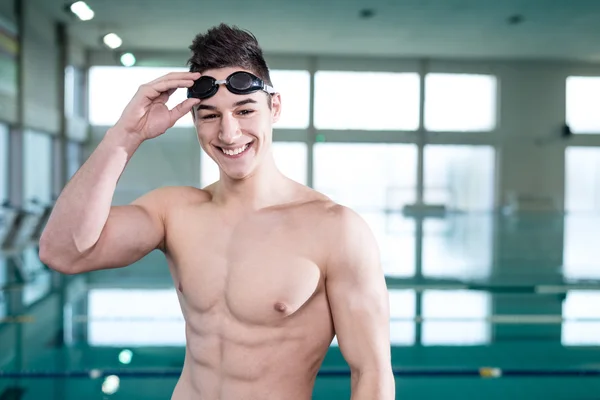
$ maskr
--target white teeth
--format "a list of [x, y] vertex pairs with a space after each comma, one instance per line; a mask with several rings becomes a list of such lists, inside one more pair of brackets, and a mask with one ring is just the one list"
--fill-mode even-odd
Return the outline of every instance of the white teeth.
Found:
[[234, 155], [236, 155], [242, 152], [248, 148], [249, 146], [249, 144], [247, 144], [239, 148], [232, 150], [222, 148], [222, 150], [225, 154], [233, 156]]

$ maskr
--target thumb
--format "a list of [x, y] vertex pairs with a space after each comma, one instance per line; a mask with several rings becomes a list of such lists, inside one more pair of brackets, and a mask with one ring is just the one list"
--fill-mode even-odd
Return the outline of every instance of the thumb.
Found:
[[201, 100], [194, 98], [188, 98], [169, 111], [170, 115], [171, 124], [173, 124], [191, 110], [194, 105], [200, 104]]

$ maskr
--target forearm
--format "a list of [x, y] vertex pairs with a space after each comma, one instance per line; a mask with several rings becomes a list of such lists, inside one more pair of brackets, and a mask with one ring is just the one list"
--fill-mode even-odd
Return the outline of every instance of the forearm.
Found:
[[395, 400], [395, 383], [393, 373], [391, 369], [386, 369], [380, 371], [352, 372], [352, 387], [351, 400]]
[[140, 145], [142, 141], [133, 135], [110, 129], [92, 154], [67, 184], [59, 196], [40, 240], [40, 255], [70, 259], [77, 256], [94, 246], [101, 234], [109, 215], [113, 198], [117, 183], [131, 157]]

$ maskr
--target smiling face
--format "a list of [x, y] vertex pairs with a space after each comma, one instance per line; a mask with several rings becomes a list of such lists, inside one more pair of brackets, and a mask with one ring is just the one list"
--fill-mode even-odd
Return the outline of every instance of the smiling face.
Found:
[[[245, 179], [253, 174], [266, 156], [270, 156], [272, 137], [272, 125], [279, 119], [281, 106], [280, 97], [278, 93], [269, 96], [265, 91], [259, 91], [245, 95], [238, 95], [230, 92], [224, 85], [220, 85], [216, 95], [204, 100], [192, 110], [194, 114], [194, 120], [200, 144], [205, 151], [219, 166], [221, 173], [234, 180]], [[244, 70], [240, 68], [223, 68], [204, 71], [202, 75], [210, 76], [218, 80], [225, 79], [234, 72]]]

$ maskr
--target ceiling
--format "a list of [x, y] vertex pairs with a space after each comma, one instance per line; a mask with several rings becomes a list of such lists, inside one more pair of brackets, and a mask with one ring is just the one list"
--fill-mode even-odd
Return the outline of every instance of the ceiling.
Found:
[[[254, 33], [267, 53], [388, 56], [462, 58], [574, 59], [600, 62], [600, 1], [594, 0], [276, 0], [86, 0], [97, 16], [91, 21], [83, 22], [77, 20], [64, 11], [67, 0], [32, 0], [56, 18], [68, 21], [70, 34], [89, 48], [101, 48], [100, 36], [112, 30], [123, 38], [123, 49], [166, 50], [186, 51], [195, 34], [221, 22], [237, 25]], [[361, 10], [372, 10], [372, 17], [360, 18]]]

